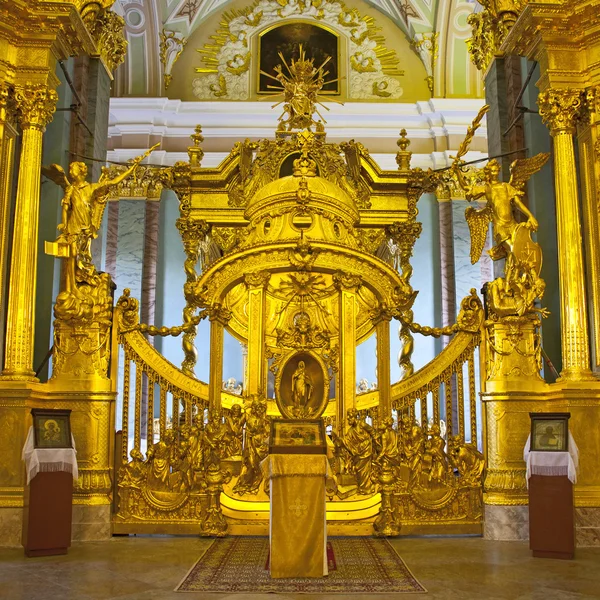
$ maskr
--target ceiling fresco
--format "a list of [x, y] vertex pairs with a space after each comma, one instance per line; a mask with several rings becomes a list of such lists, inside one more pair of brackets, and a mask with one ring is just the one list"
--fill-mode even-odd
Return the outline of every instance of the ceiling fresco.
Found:
[[[196, 75], [188, 66], [193, 63], [201, 67], [198, 40], [205, 39], [210, 46], [211, 38], [220, 49], [224, 42], [218, 38], [225, 21], [228, 25], [236, 17], [256, 17], [259, 2], [236, 0], [116, 0], [113, 10], [125, 18], [127, 39], [129, 44], [127, 60], [116, 73], [114, 91], [115, 96], [165, 96], [186, 100], [182, 85], [191, 91]], [[371, 28], [385, 31], [371, 44], [374, 60], [388, 52], [396, 52], [400, 57], [400, 70], [417, 56], [422, 66], [406, 70], [405, 81], [426, 78], [428, 85], [418, 88], [423, 100], [432, 96], [444, 98], [481, 97], [483, 90], [480, 76], [470, 61], [465, 42], [472, 34], [466, 18], [479, 7], [473, 0], [346, 0], [338, 3], [340, 18], [372, 20]], [[328, 23], [332, 10], [323, 15], [324, 0], [262, 0], [274, 6], [282, 18], [319, 19], [326, 26], [338, 25], [343, 22]], [[219, 74], [216, 67], [214, 77], [205, 86], [209, 91], [214, 85], [215, 99], [251, 99], [251, 94], [244, 97], [228, 97], [227, 84], [233, 81], [224, 67]], [[240, 52], [235, 59], [243, 70], [244, 53]], [[386, 101], [384, 94], [370, 99], [374, 101]], [[387, 90], [396, 84], [388, 78]], [[180, 59], [186, 70], [176, 65]], [[398, 101], [398, 93], [388, 99]], [[327, 5], [337, 4], [335, 0], [330, 0]], [[351, 46], [352, 40], [353, 33], [348, 35]]]

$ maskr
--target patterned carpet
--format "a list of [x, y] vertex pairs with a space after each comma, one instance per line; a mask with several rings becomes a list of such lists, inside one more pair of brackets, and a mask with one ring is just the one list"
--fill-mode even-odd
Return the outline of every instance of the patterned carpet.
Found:
[[249, 593], [308, 593], [331, 594], [422, 593], [427, 592], [415, 578], [387, 540], [367, 537], [349, 537], [329, 538], [336, 568], [326, 577], [319, 579], [271, 579], [265, 567], [269, 554], [269, 542], [267, 537], [232, 537], [215, 540], [205, 553], [196, 563], [175, 590], [180, 592]]

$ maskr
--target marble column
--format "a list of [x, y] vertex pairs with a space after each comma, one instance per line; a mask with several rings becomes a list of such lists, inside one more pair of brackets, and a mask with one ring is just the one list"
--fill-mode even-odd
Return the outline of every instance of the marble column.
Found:
[[[442, 326], [445, 327], [453, 324], [456, 320], [456, 283], [455, 279], [453, 222], [452, 202], [449, 194], [437, 193], [438, 204], [440, 247], [440, 265], [441, 287], [442, 313]], [[444, 348], [451, 339], [447, 336], [442, 336], [442, 341]]]
[[[145, 200], [145, 216], [143, 262], [141, 296], [141, 323], [155, 324], [156, 286], [158, 254], [159, 214], [159, 201]], [[148, 420], [154, 418], [154, 414], [148, 414], [148, 380], [144, 377], [142, 385], [141, 418], [141, 428], [144, 438], [144, 432], [148, 431]], [[154, 346], [154, 336], [147, 336], [149, 343]]]

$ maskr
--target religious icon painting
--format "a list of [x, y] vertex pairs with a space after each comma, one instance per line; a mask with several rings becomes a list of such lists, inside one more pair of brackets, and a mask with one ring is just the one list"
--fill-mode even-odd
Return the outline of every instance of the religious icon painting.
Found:
[[531, 440], [530, 447], [531, 451], [549, 451], [564, 452], [568, 451], [568, 420], [570, 417], [570, 413], [530, 413], [531, 423]]
[[327, 449], [324, 425], [322, 419], [307, 420], [273, 419], [271, 423], [271, 431], [269, 452], [281, 454], [325, 454]]
[[291, 419], [313, 419], [322, 415], [327, 404], [330, 380], [328, 370], [320, 356], [307, 351], [294, 352], [282, 361], [282, 366], [276, 378], [275, 385], [276, 402], [280, 411], [284, 417]]
[[71, 410], [61, 409], [32, 409], [31, 413], [33, 418], [34, 440], [34, 448], [43, 449], [72, 448], [72, 442], [70, 424], [70, 416]]

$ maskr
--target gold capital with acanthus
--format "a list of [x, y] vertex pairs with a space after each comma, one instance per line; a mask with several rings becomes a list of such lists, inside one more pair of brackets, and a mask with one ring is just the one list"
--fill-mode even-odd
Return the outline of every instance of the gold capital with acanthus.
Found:
[[211, 322], [215, 321], [219, 323], [224, 326], [227, 325], [232, 316], [232, 312], [221, 304], [220, 303], [216, 303], [206, 309], [209, 319]]
[[186, 253], [191, 254], [197, 254], [199, 250], [199, 245], [201, 241], [203, 241], [210, 230], [210, 226], [205, 220], [194, 220], [184, 217], [177, 219], [176, 226], [180, 233]]
[[582, 117], [585, 109], [584, 96], [583, 90], [570, 88], [560, 89], [551, 88], [546, 91], [539, 94], [538, 101], [539, 111], [543, 121], [548, 127], [553, 135], [564, 133], [574, 134], [577, 123]]
[[53, 90], [42, 84], [29, 84], [22, 86], [15, 86], [14, 95], [14, 99], [17, 112], [17, 116], [22, 129], [27, 129], [34, 128], [42, 131], [48, 123], [52, 120], [58, 98], [58, 94]]
[[338, 290], [346, 289], [344, 290], [355, 291], [362, 284], [362, 280], [360, 276], [355, 275], [346, 273], [340, 271], [333, 274], [333, 283]]
[[257, 288], [266, 286], [268, 282], [271, 274], [267, 271], [258, 271], [260, 272], [250, 273], [246, 274], [244, 279], [246, 284], [249, 288]]

